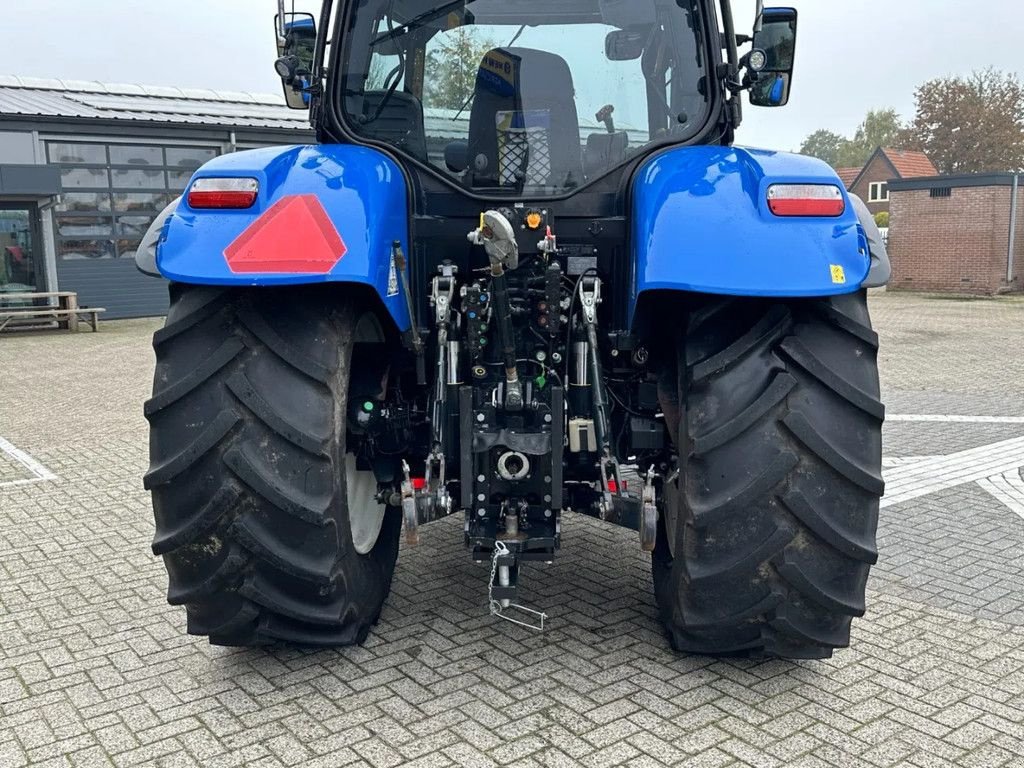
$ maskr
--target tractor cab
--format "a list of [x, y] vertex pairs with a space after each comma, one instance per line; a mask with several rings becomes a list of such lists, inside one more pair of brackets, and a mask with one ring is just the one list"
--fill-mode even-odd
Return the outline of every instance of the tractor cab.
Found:
[[505, 198], [563, 196], [586, 185], [657, 143], [677, 143], [691, 140], [707, 123], [709, 104], [701, 16], [696, 7], [681, 7], [672, 0], [646, 0], [629, 4], [604, 0], [521, 0], [474, 0], [437, 6], [423, 0], [378, 0], [355, 9], [350, 43], [344, 55], [342, 117], [362, 139], [389, 144], [469, 192]]
[[[406, 167], [471, 195], [505, 200], [566, 197], [667, 145], [728, 143], [741, 116], [735, 94], [754, 85], [766, 106], [780, 106], [787, 101], [795, 35], [795, 12], [778, 8], [760, 17], [761, 33], [772, 50], [788, 47], [788, 56], [759, 51], [757, 72], [737, 56], [729, 6], [705, 0], [431, 0], [367, 0], [326, 7], [322, 18], [334, 20], [331, 36], [320, 45], [322, 85], [311, 88], [284, 69], [286, 94], [295, 105], [295, 87], [309, 94], [322, 96], [322, 108], [313, 113], [323, 141], [377, 145], [400, 155]], [[305, 41], [295, 31], [307, 32], [312, 18], [287, 13], [279, 18], [281, 40]], [[783, 66], [781, 74], [762, 73], [770, 59]]]

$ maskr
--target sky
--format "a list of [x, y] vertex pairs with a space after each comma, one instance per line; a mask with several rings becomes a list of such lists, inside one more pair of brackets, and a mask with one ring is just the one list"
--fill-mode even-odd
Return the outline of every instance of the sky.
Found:
[[[739, 143], [784, 150], [797, 149], [805, 136], [821, 127], [850, 135], [869, 109], [892, 107], [906, 117], [913, 116], [915, 87], [930, 79], [990, 67], [1024, 73], [1020, 58], [1020, 40], [1024, 38], [1024, 11], [1019, 0], [989, 0], [980, 4], [954, 0], [789, 0], [801, 12], [792, 99], [785, 109], [746, 108]], [[0, 54], [0, 74], [277, 93], [281, 88], [271, 65], [275, 57], [273, 23], [276, 0], [5, 0], [0, 18], [5, 43]], [[738, 32], [751, 29], [754, 0], [732, 0]], [[297, 0], [297, 8], [310, 10], [319, 5], [314, 0]]]

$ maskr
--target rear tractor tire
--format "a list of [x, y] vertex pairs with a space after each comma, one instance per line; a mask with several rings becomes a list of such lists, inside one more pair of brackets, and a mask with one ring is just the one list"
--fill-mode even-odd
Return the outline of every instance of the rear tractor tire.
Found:
[[871, 328], [865, 292], [813, 300], [712, 299], [689, 314], [676, 346], [679, 408], [666, 407], [666, 414], [678, 413], [679, 482], [666, 492], [653, 561], [654, 590], [672, 645], [682, 652], [823, 659], [849, 644], [851, 619], [865, 613], [865, 589], [870, 567], [876, 560], [875, 536], [883, 484], [881, 473], [881, 429], [885, 411], [879, 399], [876, 335]]
[[153, 336], [157, 360], [153, 397], [144, 408], [150, 424], [151, 465], [144, 482], [152, 494], [156, 525], [153, 552], [163, 557], [169, 577], [168, 602], [186, 607], [188, 633], [207, 636], [213, 645], [246, 646], [282, 641], [303, 645], [344, 645], [364, 642], [388, 594], [397, 557], [401, 515], [376, 503], [373, 473], [357, 470], [353, 455], [346, 454], [346, 419], [350, 368], [370, 364], [353, 358], [365, 346], [355, 340], [362, 315], [353, 303], [329, 296], [322, 287], [230, 290], [174, 284], [166, 326]]

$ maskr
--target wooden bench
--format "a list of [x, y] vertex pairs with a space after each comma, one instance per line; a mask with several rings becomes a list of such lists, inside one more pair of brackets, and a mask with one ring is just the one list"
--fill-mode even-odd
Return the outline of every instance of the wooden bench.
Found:
[[[73, 292], [41, 292], [37, 293], [0, 293], [0, 332], [9, 327], [22, 329], [40, 327], [39, 322], [55, 321], [58, 326], [77, 332], [80, 320], [84, 319], [92, 328], [93, 332], [98, 331], [99, 314], [105, 312], [105, 308], [82, 308], [78, 306], [77, 294]], [[11, 302], [37, 301], [43, 299], [48, 300], [57, 299], [57, 305], [48, 304], [44, 305], [10, 306]]]

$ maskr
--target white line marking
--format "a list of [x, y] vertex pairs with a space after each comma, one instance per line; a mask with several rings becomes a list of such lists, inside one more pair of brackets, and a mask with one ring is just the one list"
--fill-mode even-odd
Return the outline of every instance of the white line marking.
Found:
[[1017, 469], [980, 480], [978, 485], [1024, 520], [1024, 480]]
[[886, 495], [881, 502], [882, 507], [890, 506], [963, 484], [973, 482], [1016, 470], [1024, 465], [1024, 438], [1015, 438], [992, 444], [926, 460], [917, 463], [893, 467], [886, 475]]
[[883, 468], [889, 468], [914, 464], [936, 458], [935, 456], [913, 456], [909, 457], [883, 457], [882, 462]]
[[1024, 424], [1024, 417], [1008, 416], [974, 416], [952, 415], [928, 415], [899, 414], [895, 415], [887, 415], [885, 420], [895, 422], [922, 422], [945, 423], [979, 423], [1002, 424]]
[[13, 487], [43, 481], [56, 480], [57, 476], [30, 455], [15, 446], [0, 436], [0, 450], [22, 465], [33, 477], [29, 479], [10, 481], [0, 483], [0, 487]]

